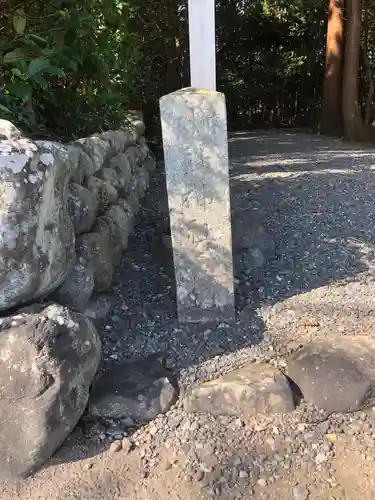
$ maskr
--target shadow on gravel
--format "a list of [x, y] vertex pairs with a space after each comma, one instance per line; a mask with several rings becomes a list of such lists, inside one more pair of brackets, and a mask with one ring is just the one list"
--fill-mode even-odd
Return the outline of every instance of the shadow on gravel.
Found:
[[274, 239], [276, 248], [275, 257], [266, 264], [261, 280], [253, 284], [261, 293], [258, 297], [259, 303], [274, 304], [287, 298], [326, 285], [357, 280], [359, 274], [368, 273], [375, 263], [375, 149], [365, 149], [345, 144], [340, 141], [302, 134], [272, 131], [260, 137], [254, 134], [234, 135], [230, 141], [232, 164], [232, 183], [234, 220], [241, 212], [241, 217], [250, 219], [260, 212], [263, 223]]
[[[359, 274], [367, 273], [375, 261], [375, 176], [372, 170], [375, 165], [375, 150], [346, 146], [340, 141], [296, 133], [271, 131], [267, 132], [233, 135], [229, 140], [231, 163], [231, 194], [233, 229], [233, 241], [237, 241], [235, 221], [241, 218], [246, 228], [261, 223], [272, 236], [275, 244], [274, 256], [258, 269], [240, 269], [240, 251], [234, 247], [236, 286], [236, 300], [239, 322], [233, 328], [226, 325], [179, 325], [177, 320], [173, 260], [170, 238], [167, 197], [163, 167], [159, 164], [136, 225], [137, 231], [130, 241], [114, 286], [120, 301], [106, 320], [98, 323], [103, 345], [103, 369], [136, 357], [144, 357], [157, 352], [165, 353], [169, 367], [186, 383], [191, 384], [199, 380], [210, 379], [251, 359], [252, 353], [266, 336], [265, 326], [257, 311], [261, 305], [272, 305], [298, 294], [329, 284], [357, 280]], [[71, 453], [61, 453], [54, 458], [54, 463], [75, 460]], [[93, 446], [85, 455], [91, 456], [100, 451]]]

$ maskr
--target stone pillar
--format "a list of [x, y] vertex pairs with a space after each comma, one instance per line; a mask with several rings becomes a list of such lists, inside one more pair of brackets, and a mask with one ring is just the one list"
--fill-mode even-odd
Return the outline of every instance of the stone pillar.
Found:
[[233, 321], [235, 316], [234, 297], [229, 182], [227, 132], [225, 96], [218, 92], [192, 88], [185, 88], [161, 98], [160, 105], [171, 230], [177, 291], [177, 305], [180, 322], [205, 322], [215, 320]]

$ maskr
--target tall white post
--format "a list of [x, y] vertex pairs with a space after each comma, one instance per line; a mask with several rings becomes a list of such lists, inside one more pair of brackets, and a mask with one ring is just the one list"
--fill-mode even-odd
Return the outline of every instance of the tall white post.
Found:
[[189, 22], [190, 67], [191, 81], [191, 87], [200, 88], [208, 90], [216, 90], [216, 48], [215, 25], [215, 0], [189, 0], [188, 4]]

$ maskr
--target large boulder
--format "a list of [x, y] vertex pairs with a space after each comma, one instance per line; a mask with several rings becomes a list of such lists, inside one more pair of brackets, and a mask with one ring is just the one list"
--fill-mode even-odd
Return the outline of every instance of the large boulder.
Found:
[[305, 400], [309, 403], [326, 410], [334, 412], [349, 412], [375, 405], [375, 340], [369, 335], [350, 335], [338, 336], [334, 338], [316, 341], [309, 343], [293, 354], [288, 361], [288, 373], [290, 377], [299, 387]]
[[189, 412], [205, 412], [215, 415], [223, 415], [238, 416], [244, 418], [258, 414], [283, 413], [293, 411], [295, 407], [293, 393], [285, 376], [271, 365], [263, 363], [251, 363], [213, 380], [188, 389], [184, 396], [184, 409]]
[[0, 476], [14, 478], [24, 477], [38, 469], [58, 449], [75, 426], [85, 409], [89, 396], [89, 389], [100, 362], [100, 343], [96, 330], [90, 321], [81, 314], [72, 312], [68, 309], [54, 304], [46, 306], [34, 306], [16, 315], [1, 320], [0, 345]]
[[75, 259], [73, 226], [66, 208], [66, 197], [67, 185], [71, 175], [66, 149], [57, 143], [40, 141], [36, 143], [29, 140], [9, 122], [0, 119], [0, 202], [1, 206], [0, 221], [0, 260], [1, 264], [0, 283], [0, 310], [5, 310], [17, 305], [45, 296], [60, 285], [73, 267]]

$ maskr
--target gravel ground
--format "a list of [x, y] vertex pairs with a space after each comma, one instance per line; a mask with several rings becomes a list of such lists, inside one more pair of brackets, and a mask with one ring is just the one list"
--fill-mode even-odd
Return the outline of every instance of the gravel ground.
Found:
[[[251, 360], [262, 359], [285, 368], [287, 355], [298, 345], [311, 339], [346, 333], [372, 333], [374, 325], [375, 295], [374, 271], [375, 261], [375, 151], [348, 146], [339, 141], [300, 133], [270, 131], [235, 135], [230, 139], [233, 222], [241, 218], [249, 229], [261, 221], [275, 243], [274, 254], [256, 269], [243, 269], [239, 263], [239, 253], [235, 247], [236, 293], [238, 320], [236, 325], [180, 326], [176, 319], [172, 258], [168, 233], [168, 223], [163, 172], [160, 165], [139, 220], [137, 233], [126, 254], [111, 295], [114, 301], [110, 316], [99, 323], [104, 347], [103, 367], [128, 359], [161, 351], [166, 355], [168, 364], [178, 375], [182, 391], [188, 385], [213, 378]], [[195, 500], [200, 498], [283, 500], [330, 499], [371, 500], [375, 493], [375, 476], [371, 473], [375, 456], [375, 412], [373, 408], [354, 414], [327, 414], [303, 403], [291, 414], [280, 416], [261, 416], [244, 421], [238, 418], [185, 413], [179, 400], [166, 414], [140, 429], [130, 423], [128, 432], [107, 424], [86, 425], [85, 419], [65, 446], [45, 470], [12, 491], [7, 487], [1, 497], [5, 500], [65, 500], [150, 499]]]

